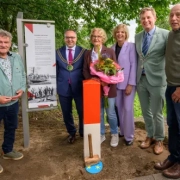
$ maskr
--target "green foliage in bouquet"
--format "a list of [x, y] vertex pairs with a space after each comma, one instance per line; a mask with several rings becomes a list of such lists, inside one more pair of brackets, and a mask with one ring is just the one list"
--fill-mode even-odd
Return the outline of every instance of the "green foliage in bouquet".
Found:
[[97, 72], [98, 71], [102, 72], [107, 75], [109, 76], [116, 75], [117, 71], [117, 68], [113, 60], [109, 58], [105, 55], [99, 55], [99, 62], [95, 64], [95, 68]]

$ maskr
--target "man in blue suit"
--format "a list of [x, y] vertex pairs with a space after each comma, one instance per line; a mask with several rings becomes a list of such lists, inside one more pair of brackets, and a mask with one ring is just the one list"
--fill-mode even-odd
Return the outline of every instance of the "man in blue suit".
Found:
[[64, 41], [66, 45], [62, 47], [56, 51], [56, 56], [57, 78], [57, 92], [59, 96], [59, 99], [63, 115], [63, 117], [67, 130], [68, 134], [69, 132], [68, 141], [69, 143], [73, 143], [75, 140], [76, 132], [76, 128], [74, 122], [74, 120], [72, 114], [72, 100], [74, 99], [79, 118], [79, 133], [82, 138], [83, 136], [83, 109], [82, 88], [83, 74], [82, 74], [84, 55], [85, 49], [79, 46], [76, 46], [77, 39], [77, 35], [75, 31], [73, 30], [67, 30], [64, 34]]
[[147, 135], [146, 139], [141, 143], [140, 147], [143, 149], [148, 148], [155, 140], [154, 153], [158, 155], [163, 152], [163, 142], [165, 134], [164, 133], [164, 120], [162, 112], [165, 96], [166, 83], [165, 66], [165, 57], [166, 43], [168, 36], [168, 31], [164, 29], [159, 28], [155, 26], [156, 18], [156, 13], [154, 9], [150, 7], [151, 8], [143, 8], [140, 13], [140, 18], [141, 24], [144, 30], [136, 35], [135, 38], [136, 49], [138, 54], [137, 82], [137, 92], [139, 97], [142, 110], [143, 118], [144, 118]]

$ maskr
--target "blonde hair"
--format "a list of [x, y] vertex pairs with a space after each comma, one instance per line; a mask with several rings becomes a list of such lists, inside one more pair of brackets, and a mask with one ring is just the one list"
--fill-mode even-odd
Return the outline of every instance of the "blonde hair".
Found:
[[125, 36], [125, 40], [128, 40], [129, 36], [129, 31], [127, 25], [123, 24], [120, 24], [114, 28], [113, 31], [113, 37], [117, 42], [116, 35], [116, 34], [119, 29], [123, 29], [125, 33], [126, 37]]
[[0, 29], [0, 36], [3, 37], [9, 37], [10, 41], [12, 41], [12, 37], [11, 33], [2, 29]]
[[156, 12], [154, 8], [150, 7], [144, 7], [146, 8], [142, 8], [140, 12], [140, 16], [146, 12], [147, 11], [151, 11], [154, 17], [156, 17]]
[[103, 45], [107, 40], [107, 36], [105, 30], [101, 28], [93, 28], [91, 31], [90, 36], [91, 41], [92, 39], [93, 34], [96, 30], [102, 37], [102, 39]]

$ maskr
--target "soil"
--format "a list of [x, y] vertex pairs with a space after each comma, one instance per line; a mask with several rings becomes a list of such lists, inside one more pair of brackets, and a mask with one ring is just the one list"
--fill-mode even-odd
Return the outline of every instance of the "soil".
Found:
[[[153, 144], [150, 148], [143, 150], [139, 148], [140, 142], [145, 139], [146, 135], [142, 119], [136, 119], [135, 124], [136, 126], [134, 142], [132, 146], [126, 146], [123, 138], [120, 138], [119, 145], [115, 148], [110, 147], [110, 137], [109, 128], [107, 125], [106, 134], [106, 141], [103, 142], [101, 148], [102, 161], [104, 166], [102, 171], [99, 173], [94, 175], [87, 173], [84, 167], [83, 152], [83, 139], [78, 134], [74, 144], [69, 144], [67, 141], [67, 133], [60, 113], [55, 116], [53, 112], [46, 114], [46, 112], [37, 112], [31, 114], [29, 118], [30, 120], [30, 145], [27, 149], [23, 147], [23, 129], [21, 116], [19, 116], [19, 127], [16, 134], [16, 141], [14, 147], [15, 149], [21, 151], [24, 155], [24, 159], [17, 161], [0, 159], [0, 164], [3, 166], [4, 170], [0, 175], [0, 180], [117, 180], [115, 179], [122, 180], [132, 179], [134, 178], [160, 172], [153, 168], [154, 163], [161, 160], [164, 160], [168, 154], [166, 141], [165, 143], [165, 151], [160, 155], [155, 155], [153, 152]], [[2, 123], [0, 129], [0, 143], [2, 143], [3, 131]]]

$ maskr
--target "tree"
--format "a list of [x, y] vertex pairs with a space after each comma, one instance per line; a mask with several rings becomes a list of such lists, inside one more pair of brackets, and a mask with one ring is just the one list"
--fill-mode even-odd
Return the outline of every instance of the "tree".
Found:
[[169, 11], [169, 5], [178, 2], [177, 0], [163, 0], [163, 4], [161, 0], [95, 0], [36, 0], [0, 0], [0, 27], [11, 32], [15, 38], [13, 40], [16, 44], [16, 17], [18, 12], [23, 12], [24, 16], [24, 19], [52, 20], [55, 20], [56, 30], [56, 42], [57, 48], [63, 44], [63, 36], [64, 30], [71, 28], [78, 30], [78, 43], [86, 47], [89, 47], [88, 38], [91, 29], [95, 27], [102, 27], [106, 31], [108, 36], [108, 40], [107, 44], [112, 44], [113, 40], [112, 35], [112, 30], [117, 24], [117, 22], [125, 23], [129, 20], [136, 19], [137, 22], [139, 22], [139, 12], [142, 7], [146, 7], [153, 6], [156, 10], [159, 19], [163, 20], [168, 15]]

